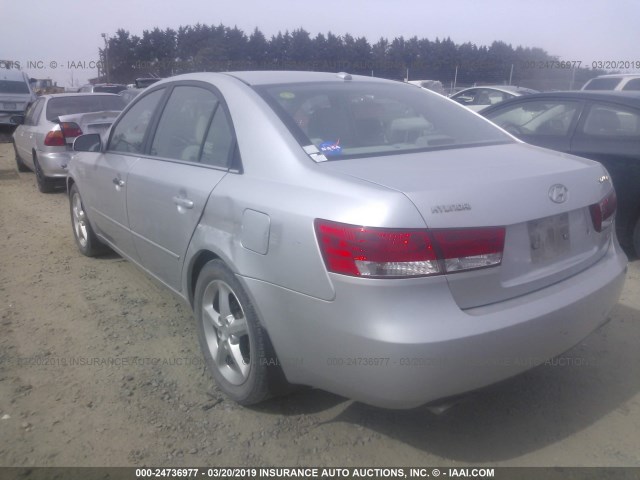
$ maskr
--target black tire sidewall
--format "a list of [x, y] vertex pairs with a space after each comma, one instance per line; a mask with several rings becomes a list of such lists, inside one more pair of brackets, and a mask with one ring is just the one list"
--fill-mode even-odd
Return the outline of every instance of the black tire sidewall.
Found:
[[640, 258], [640, 217], [636, 219], [636, 221], [632, 233], [632, 244], [633, 248], [636, 258]]
[[[97, 255], [103, 252], [103, 246], [97, 238], [90, 224], [88, 217], [86, 217], [86, 211], [77, 187], [74, 183], [69, 190], [69, 203], [72, 233], [76, 244], [80, 252], [85, 256], [92, 257]], [[75, 227], [73, 209], [73, 199], [76, 194], [79, 198], [85, 213], [85, 221], [87, 232], [87, 241], [85, 246], [82, 246], [77, 236]]]
[[15, 155], [16, 165], [19, 172], [26, 172], [30, 171], [29, 167], [23, 162], [18, 152], [18, 150], [14, 139], [13, 143], [14, 153]]
[[43, 193], [51, 193], [53, 190], [53, 186], [51, 180], [47, 179], [42, 170], [37, 159], [37, 155], [36, 157], [35, 153], [33, 159], [37, 185], [40, 192]]

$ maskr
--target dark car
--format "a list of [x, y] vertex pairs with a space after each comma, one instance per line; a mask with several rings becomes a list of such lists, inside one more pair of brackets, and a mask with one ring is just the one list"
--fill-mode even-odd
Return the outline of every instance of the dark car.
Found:
[[93, 85], [90, 84], [82, 86], [78, 90], [79, 93], [108, 93], [117, 94], [121, 91], [126, 89], [128, 87], [123, 84], [118, 84], [105, 83], [101, 84], [97, 84]]
[[522, 140], [528, 143], [588, 158], [602, 163], [609, 172], [617, 193], [618, 207], [616, 220], [618, 235], [622, 244], [633, 247], [636, 255], [640, 257], [640, 92], [571, 91], [534, 94], [510, 100], [483, 110], [481, 114]]

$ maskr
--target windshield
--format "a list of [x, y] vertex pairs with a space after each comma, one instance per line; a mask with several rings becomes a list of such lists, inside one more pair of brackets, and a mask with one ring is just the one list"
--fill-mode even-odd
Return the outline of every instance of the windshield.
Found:
[[9, 94], [30, 94], [29, 87], [25, 81], [18, 81], [0, 80], [0, 93]]
[[381, 155], [512, 142], [512, 139], [486, 121], [452, 103], [443, 97], [407, 84], [383, 84], [356, 81], [341, 83], [318, 83], [294, 84], [260, 87], [255, 88], [273, 108], [307, 152], [314, 147], [329, 160], [376, 156]]
[[54, 98], [50, 99], [47, 105], [46, 116], [47, 120], [53, 121], [60, 116], [79, 113], [84, 113], [102, 111], [122, 111], [127, 103], [118, 95], [84, 95], [82, 96], [67, 96]]

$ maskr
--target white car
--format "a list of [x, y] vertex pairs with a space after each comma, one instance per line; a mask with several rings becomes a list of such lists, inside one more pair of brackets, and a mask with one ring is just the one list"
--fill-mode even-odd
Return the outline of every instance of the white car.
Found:
[[120, 95], [104, 93], [63, 94], [43, 95], [27, 110], [26, 115], [14, 115], [11, 120], [19, 125], [13, 135], [13, 142], [17, 167], [19, 171], [35, 171], [38, 189], [44, 193], [53, 192], [57, 183], [62, 184], [67, 175], [67, 169], [73, 141], [77, 136], [87, 133], [105, 133], [126, 104]]
[[19, 70], [9, 69], [0, 69], [0, 124], [11, 124], [10, 118], [15, 115], [20, 115], [24, 113], [30, 104], [36, 100], [36, 96], [31, 87], [27, 74]]
[[450, 98], [474, 111], [478, 112], [490, 106], [515, 97], [528, 94], [537, 93], [537, 91], [526, 88], [514, 86], [481, 86], [477, 87], [473, 87], [462, 90], [450, 96]]
[[591, 90], [636, 91], [640, 91], [640, 74], [609, 74], [607, 75], [602, 75], [589, 80], [582, 88], [582, 90]]

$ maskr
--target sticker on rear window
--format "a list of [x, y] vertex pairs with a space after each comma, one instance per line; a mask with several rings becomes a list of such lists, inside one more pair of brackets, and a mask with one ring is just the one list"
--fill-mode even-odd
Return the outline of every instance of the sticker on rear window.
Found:
[[340, 140], [339, 139], [335, 142], [325, 142], [321, 143], [318, 147], [323, 154], [329, 156], [340, 155], [342, 152], [342, 148], [339, 144]]

